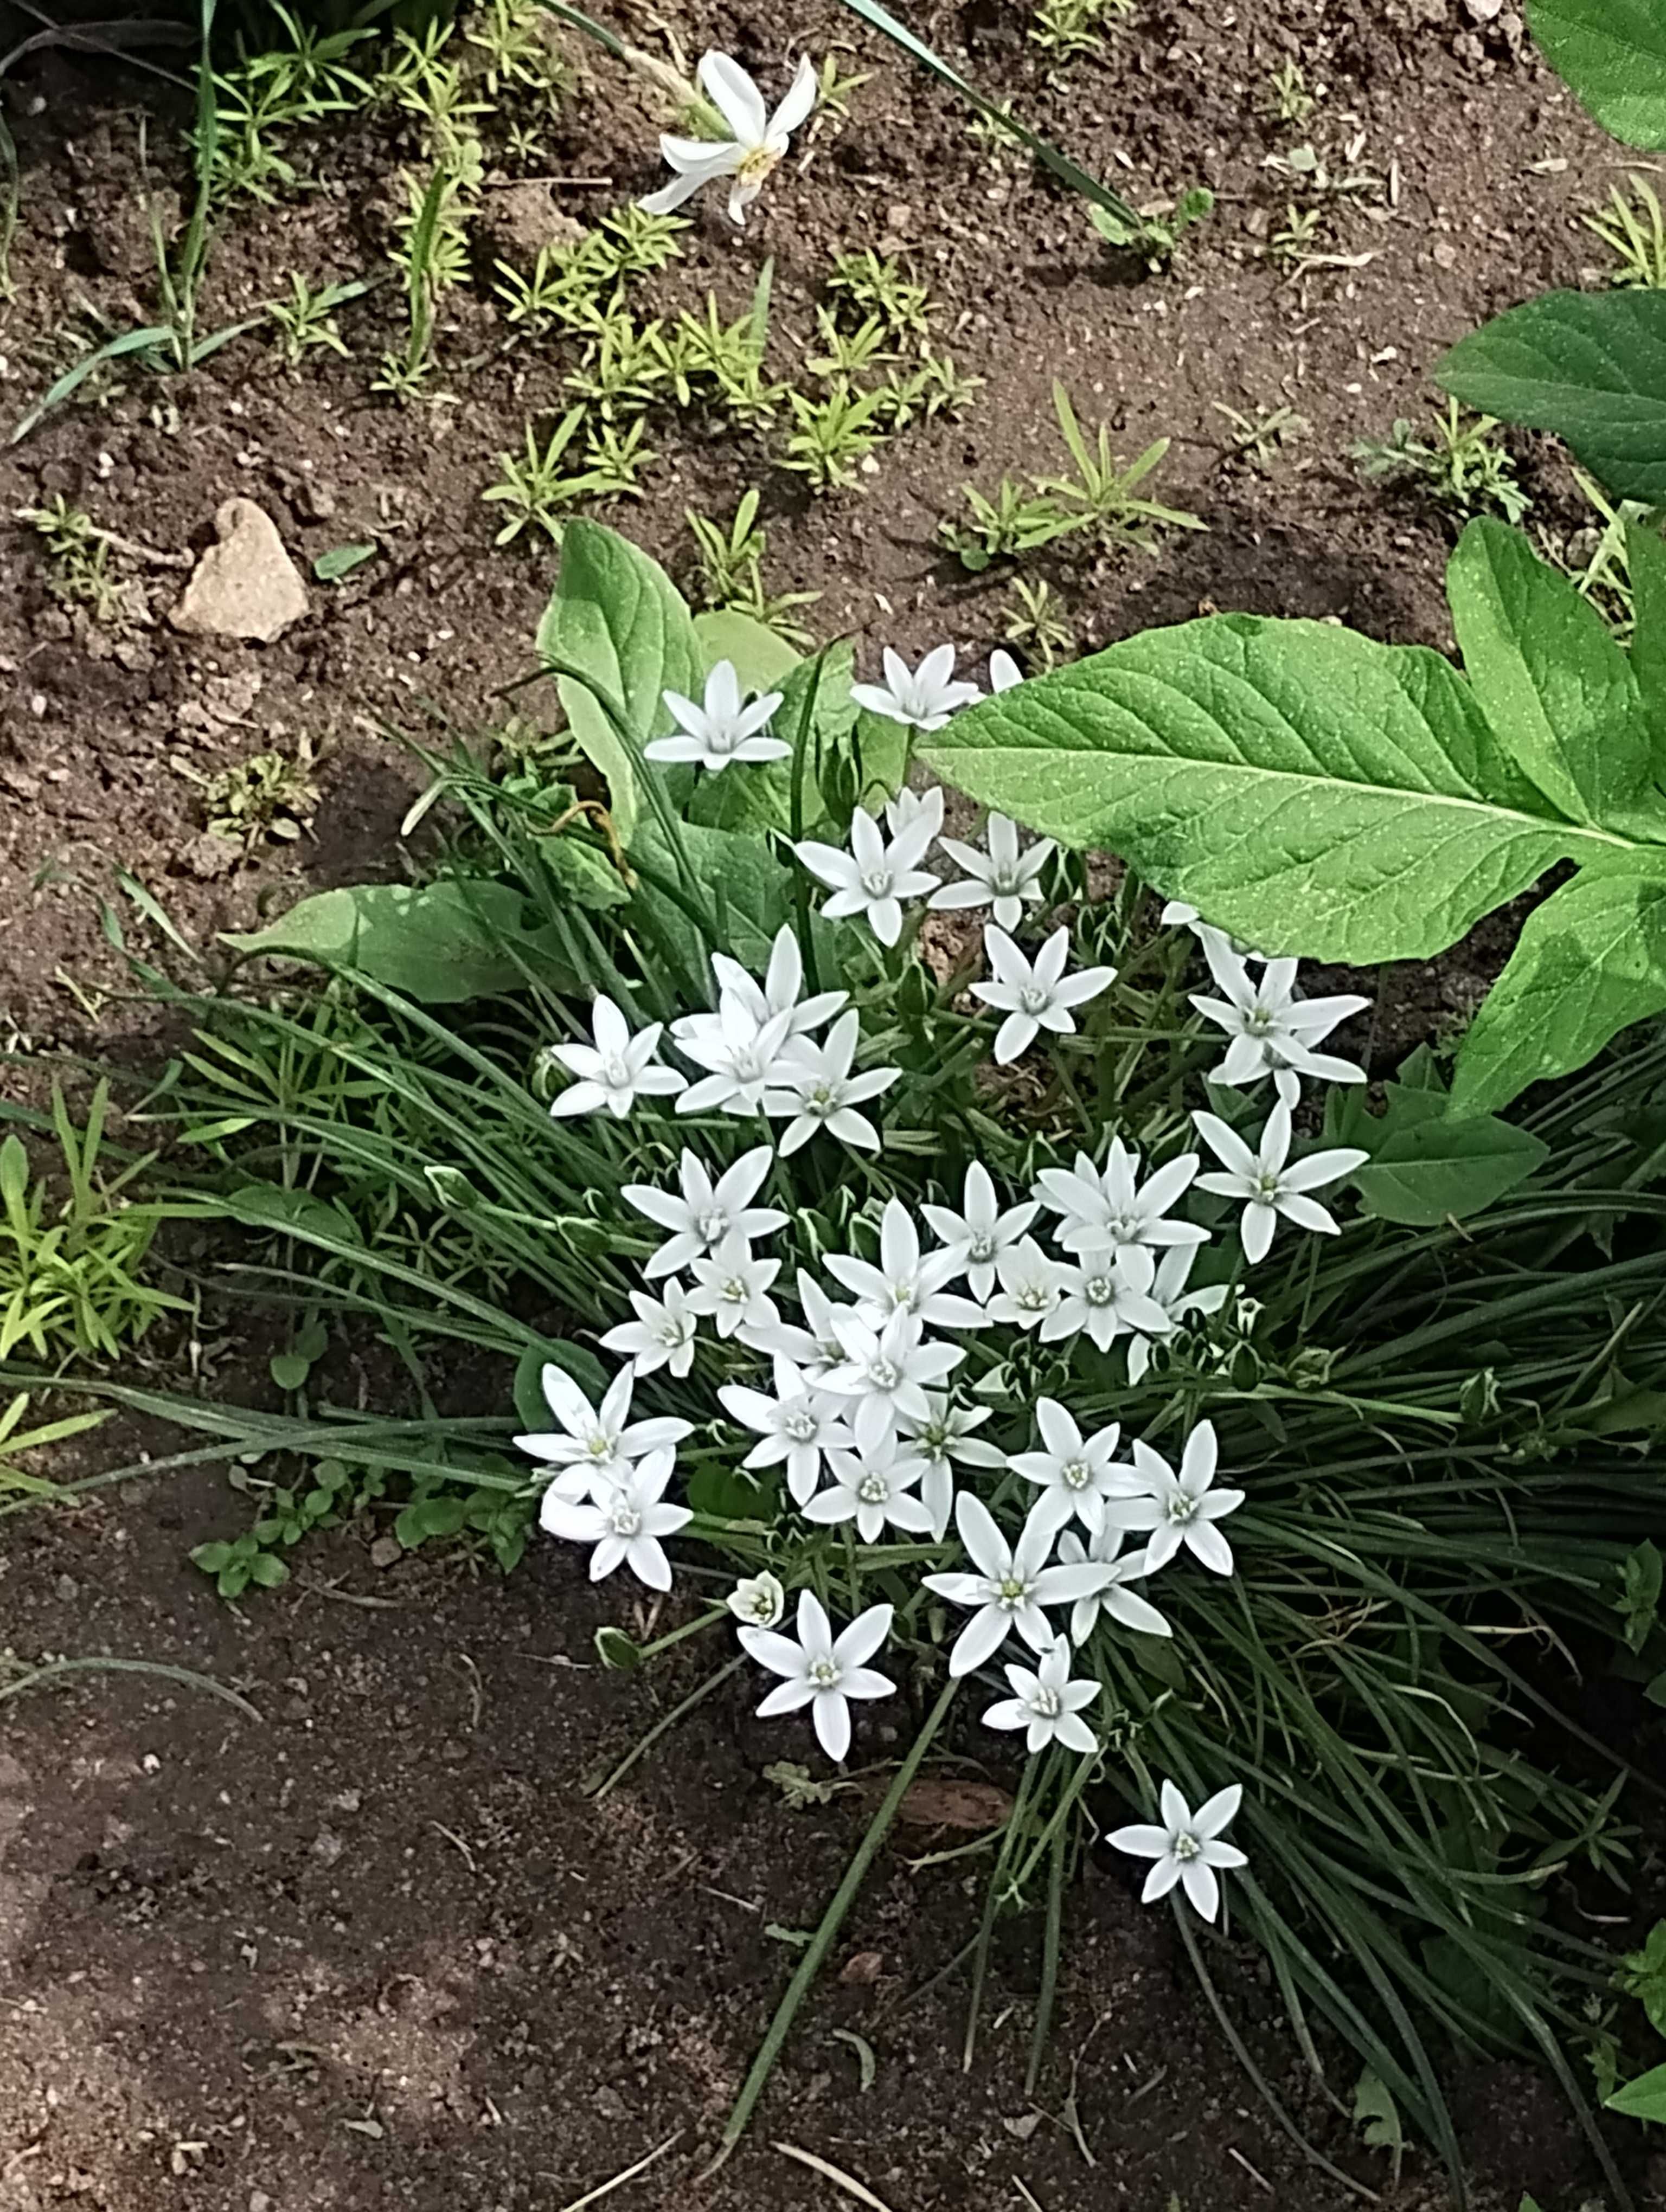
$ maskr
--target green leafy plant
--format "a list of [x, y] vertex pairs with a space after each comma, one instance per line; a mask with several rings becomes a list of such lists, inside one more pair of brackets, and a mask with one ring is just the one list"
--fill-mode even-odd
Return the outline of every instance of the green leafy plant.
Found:
[[174, 768], [201, 789], [208, 830], [211, 835], [240, 842], [248, 853], [267, 838], [283, 842], [296, 842], [309, 828], [320, 797], [313, 775], [314, 756], [310, 740], [303, 735], [292, 753], [271, 748], [207, 776], [176, 759]]
[[870, 248], [836, 256], [825, 288], [842, 310], [853, 312], [858, 321], [873, 320], [889, 340], [929, 339], [936, 308], [927, 287], [912, 276], [897, 255], [885, 256]]
[[742, 496], [727, 526], [689, 509], [684, 516], [697, 546], [698, 604], [714, 611], [734, 611], [749, 617], [795, 647], [811, 644], [811, 635], [794, 620], [798, 610], [815, 605], [822, 595], [812, 591], [769, 594], [763, 582], [763, 566], [768, 554], [768, 532], [757, 520], [759, 493], [749, 489]]
[[1061, 64], [1082, 56], [1100, 57], [1105, 54], [1108, 32], [1132, 12], [1135, 0], [1040, 0], [1026, 33], [1030, 40]]
[[[154, 1208], [130, 1203], [127, 1188], [150, 1166], [154, 1154], [127, 1159], [113, 1176], [102, 1170], [110, 1085], [102, 1079], [94, 1089], [83, 1128], [77, 1130], [61, 1092], [54, 1088], [48, 1127], [58, 1146], [66, 1188], [60, 1198], [46, 1178], [32, 1176], [26, 1145], [14, 1131], [0, 1143], [0, 1358], [12, 1357], [21, 1346], [49, 1365], [70, 1356], [112, 1361], [131, 1350], [163, 1313], [189, 1311], [187, 1302], [147, 1282], [143, 1274], [160, 1218]], [[7, 1412], [2, 1443], [10, 1435], [24, 1408], [15, 1404]], [[27, 1437], [13, 1440], [12, 1450], [28, 1448]]]
[[[1506, 422], [1556, 432], [1612, 496], [1655, 504], [1666, 500], [1666, 394], [1659, 366], [1666, 339], [1666, 294], [1641, 281], [1653, 264], [1652, 217], [1645, 201], [1624, 220], [1618, 207], [1597, 221], [1613, 225], [1608, 240], [1626, 258], [1633, 280], [1607, 295], [1554, 291], [1511, 310], [1459, 342], [1435, 368], [1436, 380], [1463, 403]], [[1534, 0], [1529, 21], [1546, 57], [1596, 120], [1624, 143], [1652, 151], [1666, 149], [1666, 19], [1652, 0]]]
[[[1468, 528], [1452, 559], [1448, 587], [1468, 682], [1433, 653], [1378, 645], [1330, 626], [1225, 617], [1145, 635], [958, 718], [925, 748], [939, 771], [977, 798], [1074, 847], [1107, 847], [1246, 943], [1365, 966], [1383, 959], [1430, 958], [1560, 861], [1579, 871], [1529, 917], [1508, 966], [1462, 1042], [1453, 1098], [1466, 1112], [1498, 1108], [1533, 1082], [1580, 1067], [1620, 1029], [1666, 1009], [1666, 816], [1654, 781], [1666, 685], [1666, 553], [1648, 532], [1630, 539], [1639, 623], [1629, 657], [1589, 603], [1505, 526], [1480, 520]], [[1295, 809], [1303, 825], [1297, 841], [1282, 831]]]
[[1004, 478], [993, 501], [969, 485], [962, 489], [971, 514], [970, 524], [945, 520], [939, 533], [969, 569], [980, 570], [999, 557], [1014, 558], [1065, 538], [1085, 532], [1103, 550], [1152, 549], [1158, 532], [1166, 529], [1203, 530], [1206, 526], [1197, 516], [1145, 499], [1139, 489], [1159, 465], [1168, 452], [1170, 441], [1160, 438], [1126, 465], [1115, 456], [1108, 426], [1099, 425], [1091, 441], [1084, 434], [1065, 386], [1055, 381], [1052, 394], [1060, 431], [1076, 475], [1033, 479], [1030, 490]]
[[1013, 605], [1009, 608], [1002, 634], [1007, 642], [1035, 651], [1045, 668], [1051, 668], [1059, 656], [1074, 652], [1074, 634], [1069, 621], [1056, 607], [1051, 586], [1043, 580], [1032, 580], [1020, 577], [1013, 581]]
[[862, 466], [887, 434], [885, 397], [879, 391], [859, 389], [840, 378], [821, 398], [794, 390], [786, 395], [793, 426], [779, 459], [781, 467], [804, 477], [814, 491], [854, 488], [861, 482]]
[[1455, 399], [1443, 414], [1434, 414], [1425, 434], [1408, 420], [1397, 420], [1386, 441], [1359, 441], [1350, 449], [1365, 475], [1375, 481], [1423, 485], [1435, 501], [1467, 518], [1492, 507], [1512, 523], [1520, 522], [1532, 502], [1515, 476], [1513, 459], [1497, 438], [1498, 421], [1486, 415], [1467, 420]]
[[347, 301], [362, 295], [367, 288], [362, 284], [325, 286], [314, 289], [299, 271], [289, 272], [289, 299], [269, 302], [265, 314], [278, 332], [278, 350], [289, 367], [298, 367], [310, 351], [320, 349], [332, 352], [343, 359], [351, 358], [335, 319], [334, 310]]
[[1582, 218], [1586, 228], [1609, 247], [1616, 259], [1611, 282], [1617, 289], [1666, 289], [1666, 223], [1657, 196], [1646, 179], [1633, 173], [1629, 179], [1630, 195], [1618, 185], [1612, 187], [1607, 204]]
[[17, 518], [29, 525], [43, 540], [52, 569], [51, 586], [55, 596], [70, 603], [86, 605], [98, 623], [111, 623], [120, 618], [127, 604], [121, 583], [109, 573], [110, 537], [95, 526], [90, 515], [58, 493], [44, 507], [20, 509]]
[[1154, 272], [1167, 267], [1175, 258], [1187, 234], [1207, 219], [1216, 204], [1213, 191], [1203, 187], [1193, 187], [1181, 193], [1171, 204], [1145, 210], [1134, 224], [1104, 209], [1090, 205], [1087, 216], [1100, 237], [1116, 252], [1135, 254]]
[[1298, 129], [1304, 127], [1315, 111], [1316, 101], [1309, 88], [1304, 70], [1294, 58], [1286, 59], [1268, 78], [1267, 112], [1274, 122]]

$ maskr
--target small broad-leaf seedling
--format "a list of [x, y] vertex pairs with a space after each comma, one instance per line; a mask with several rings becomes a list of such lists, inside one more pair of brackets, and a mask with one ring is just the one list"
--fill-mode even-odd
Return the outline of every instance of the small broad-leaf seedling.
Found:
[[1513, 524], [1522, 520], [1532, 501], [1517, 478], [1512, 457], [1497, 435], [1499, 422], [1491, 416], [1467, 417], [1454, 399], [1444, 413], [1434, 411], [1423, 431], [1406, 419], [1396, 420], [1388, 439], [1357, 441], [1350, 450], [1366, 477], [1374, 482], [1423, 487], [1437, 503], [1468, 518], [1492, 507]]
[[1092, 226], [1107, 245], [1118, 252], [1131, 253], [1143, 261], [1155, 273], [1173, 261], [1186, 234], [1209, 216], [1215, 204], [1214, 192], [1205, 187], [1195, 187], [1183, 191], [1172, 204], [1141, 211], [1134, 222], [1097, 205], [1090, 204], [1087, 212]]

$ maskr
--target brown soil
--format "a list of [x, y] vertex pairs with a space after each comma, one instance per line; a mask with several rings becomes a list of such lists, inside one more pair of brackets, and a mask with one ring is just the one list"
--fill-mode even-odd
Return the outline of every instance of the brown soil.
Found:
[[[1036, 2103], [1022, 2089], [1037, 1956], [1030, 1927], [1002, 1942], [973, 2069], [961, 2073], [962, 1983], [903, 2007], [971, 1934], [981, 1863], [909, 1867], [959, 1837], [905, 1834], [881, 1863], [742, 2154], [708, 2182], [695, 2176], [797, 1954], [766, 1930], [812, 1925], [862, 1825], [854, 1801], [793, 1812], [761, 1774], [793, 1747], [720, 1693], [599, 1806], [576, 1786], [698, 1680], [693, 1660], [633, 1685], [593, 1666], [592, 1629], [615, 1608], [543, 1551], [506, 1584], [424, 1555], [380, 1574], [351, 1534], [302, 1554], [301, 1586], [234, 1612], [184, 1557], [238, 1518], [208, 1476], [132, 1485], [73, 1516], [10, 1520], [0, 1561], [6, 1640], [17, 1654], [120, 1655], [192, 1666], [241, 1690], [262, 1721], [156, 1678], [88, 1674], [8, 1705], [0, 1780], [0, 2209], [21, 2212], [88, 2201], [112, 2210], [562, 2207], [678, 2136], [620, 2205], [826, 2207], [848, 2198], [770, 2144], [790, 2141], [856, 2177], [891, 2209], [1340, 2207], [1341, 2183], [1310, 2170], [1268, 2120], [1125, 1869], [1093, 1863], [1073, 1897], [1061, 2019]], [[988, 386], [964, 423], [907, 433], [862, 494], [812, 501], [738, 441], [666, 426], [650, 498], [613, 518], [683, 572], [685, 506], [725, 514], [749, 481], [764, 487], [774, 587], [819, 589], [818, 625], [916, 651], [951, 634], [981, 654], [1000, 641], [1011, 585], [945, 562], [932, 541], [962, 482], [1055, 465], [1048, 386], [1060, 374], [1127, 453], [1173, 438], [1158, 494], [1211, 526], [1122, 563], [1030, 565], [1055, 585], [1083, 648], [1212, 606], [1341, 617], [1381, 636], [1450, 644], [1440, 589], [1447, 521], [1359, 482], [1347, 447], [1418, 408], [1434, 355], [1490, 311], [1578, 273], [1592, 250], [1577, 220], [1611, 153], [1523, 48], [1513, 13], [1479, 28], [1463, 0], [1257, 0], [1139, 8], [1110, 50], [1048, 86], [1018, 11], [979, 0], [920, 26], [981, 82], [1141, 200], [1204, 179], [1222, 204], [1173, 276], [1129, 283], [1097, 252], [1079, 204], [1021, 167], [994, 171], [936, 88], [812, 6], [803, 43], [855, 45], [872, 76], [847, 130], [777, 182], [739, 239], [711, 209], [654, 295], [673, 304], [714, 284], [739, 313], [765, 254], [775, 255], [778, 325], [804, 338], [830, 254], [874, 241], [909, 251], [946, 306], [943, 339]], [[406, 413], [368, 396], [369, 367], [394, 333], [391, 293], [342, 311], [356, 356], [287, 374], [249, 337], [185, 379], [128, 378], [58, 413], [0, 460], [0, 513], [67, 494], [106, 528], [166, 552], [201, 550], [226, 496], [258, 499], [301, 562], [361, 539], [380, 554], [272, 647], [188, 641], [162, 620], [181, 577], [124, 560], [136, 619], [106, 628], [56, 602], [33, 534], [6, 525], [0, 611], [0, 1011], [28, 1045], [112, 1050], [125, 1018], [94, 995], [121, 981], [94, 904], [129, 869], [200, 943], [309, 887], [399, 871], [397, 830], [418, 779], [380, 727], [489, 726], [493, 689], [522, 673], [554, 556], [495, 550], [481, 491], [571, 364], [546, 347], [501, 353], [483, 285], [447, 316], [446, 404]], [[117, 330], [152, 315], [149, 235], [137, 197], [140, 85], [50, 51], [5, 81], [24, 173], [0, 381], [15, 418], [64, 365], [89, 306]], [[236, 216], [216, 239], [205, 322], [238, 320], [299, 268], [318, 281], [374, 270], [384, 253], [391, 142], [356, 123], [308, 147], [324, 189]], [[1263, 162], [1286, 137], [1256, 114], [1268, 75], [1291, 58], [1326, 92], [1313, 131], [1395, 183], [1392, 199], [1343, 211], [1333, 246], [1368, 260], [1289, 279], [1258, 252], [1287, 194]], [[1576, 2203], [1583, 2171], [1552, 2088], [1509, 2071], [1463, 2086], [1485, 2204]], [[304, 735], [326, 752], [312, 836], [223, 869], [189, 778]], [[556, 192], [581, 218], [650, 183], [653, 118], [637, 90], [588, 63], [550, 169], [611, 182]], [[1383, 2179], [1301, 2075], [1253, 1956], [1216, 1947], [1236, 2015], [1300, 2124], [1343, 2166]], [[1498, 930], [1446, 963], [1391, 978], [1392, 1033], [1422, 1033], [1467, 1008], [1499, 956]], [[1217, 404], [1298, 409], [1311, 434], [1260, 471], [1231, 459]], [[777, 80], [781, 42], [746, 14], [706, 7], [676, 22], [691, 53], [714, 41]], [[1579, 520], [1560, 464], [1523, 441], [1523, 474], [1554, 528]], [[1439, 2196], [1421, 2168], [1392, 2202]]]

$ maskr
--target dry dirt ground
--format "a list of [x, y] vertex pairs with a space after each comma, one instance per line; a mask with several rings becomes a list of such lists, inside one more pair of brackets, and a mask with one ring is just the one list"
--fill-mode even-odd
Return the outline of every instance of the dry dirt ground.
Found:
[[[382, 1571], [354, 1534], [313, 1547], [290, 1589], [232, 1610], [185, 1561], [190, 1545], [241, 1524], [216, 1474], [127, 1483], [72, 1514], [11, 1518], [0, 1547], [0, 1622], [15, 1653], [137, 1656], [197, 1668], [248, 1698], [258, 1722], [183, 1684], [89, 1672], [7, 1705], [0, 1758], [0, 2206], [3, 2210], [555, 2212], [667, 2143], [620, 2206], [824, 2208], [850, 2199], [775, 2145], [791, 2142], [858, 2178], [891, 2212], [1219, 2212], [1272, 2203], [1308, 2212], [1351, 2201], [1278, 2132], [1125, 1872], [1093, 1862], [1073, 1897], [1061, 2021], [1035, 2099], [1024, 2093], [1036, 1931], [1004, 1940], [971, 2071], [962, 2072], [963, 1981], [918, 1994], [973, 1931], [979, 1862], [913, 1865], [963, 1838], [907, 1829], [882, 1860], [744, 2152], [715, 2177], [696, 2179], [792, 1962], [862, 1826], [858, 1799], [792, 1810], [762, 1775], [783, 1743], [720, 1694], [598, 1805], [578, 1787], [699, 1679], [695, 1662], [633, 1684], [594, 1667], [595, 1600], [564, 1561], [539, 1552], [507, 1583], [426, 1553]], [[1152, 0], [1051, 83], [1016, 5], [979, 0], [918, 26], [982, 83], [1141, 201], [1206, 180], [1220, 205], [1174, 273], [1136, 280], [1099, 252], [1077, 200], [972, 140], [949, 96], [819, 4], [798, 23], [719, 6], [679, 9], [672, 27], [690, 53], [720, 44], [776, 83], [799, 45], [869, 71], [846, 125], [783, 173], [739, 237], [708, 207], [654, 295], [669, 308], [712, 289], [736, 315], [771, 254], [781, 344], [804, 345], [830, 255], [873, 242], [906, 254], [942, 302], [941, 341], [986, 385], [962, 422], [916, 428], [883, 451], [862, 492], [812, 501], [751, 444], [683, 419], [664, 423], [646, 500], [608, 515], [686, 575], [685, 507], [726, 514], [747, 483], [763, 490], [774, 588], [820, 591], [815, 625], [916, 652], [949, 635], [981, 656], [1003, 635], [1011, 575], [966, 576], [933, 541], [964, 482], [1057, 465], [1048, 388], [1058, 375], [1126, 454], [1171, 437], [1158, 495], [1210, 526], [1117, 562], [1040, 562], [1083, 649], [1211, 606], [1338, 617], [1383, 637], [1450, 646], [1439, 579], [1451, 527], [1430, 505], [1363, 483], [1347, 447], [1425, 405], [1427, 363], [1482, 316], [1602, 258], [1578, 217], [1608, 190], [1614, 155], [1530, 55], [1515, 15], [1464, 0]], [[258, 500], [301, 565], [351, 541], [378, 552], [271, 647], [188, 639], [167, 624], [179, 569], [118, 555], [127, 614], [113, 625], [60, 602], [35, 533], [0, 521], [0, 1014], [28, 1048], [135, 1052], [96, 906], [126, 868], [201, 942], [313, 886], [400, 872], [398, 823], [420, 781], [389, 731], [496, 722], [552, 578], [550, 548], [496, 550], [482, 491], [530, 418], [559, 405], [571, 352], [503, 343], [485, 282], [452, 297], [441, 335], [444, 402], [403, 410], [368, 389], [395, 322], [392, 289], [342, 311], [353, 356], [283, 371], [257, 331], [187, 377], [110, 379], [0, 456], [0, 516], [64, 495], [120, 537], [171, 556], [200, 551], [228, 495]], [[18, 417], [88, 337], [151, 318], [155, 271], [143, 194], [179, 187], [178, 94], [49, 47], [4, 80], [22, 192], [0, 334], [0, 404]], [[306, 142], [313, 188], [228, 210], [213, 246], [204, 326], [240, 320], [300, 270], [318, 283], [384, 265], [396, 133], [355, 117]], [[1548, 2088], [1507, 2069], [1456, 2084], [1483, 2206], [1573, 2208], [1586, 2192], [1578, 2149]], [[588, 53], [549, 152], [548, 206], [584, 220], [654, 181], [653, 105], [637, 85]], [[238, 856], [207, 844], [198, 778], [304, 738], [322, 758], [309, 833]], [[1402, 2208], [1440, 2200], [1415, 2160], [1398, 2188], [1300, 2074], [1253, 1958], [1224, 1947], [1219, 1963], [1243, 2033], [1314, 2142]], [[1383, 185], [1339, 209], [1328, 247], [1349, 261], [1292, 276], [1264, 253], [1290, 194], [1266, 159], [1304, 136]], [[1464, 1012], [1496, 953], [1485, 940], [1440, 967], [1383, 979], [1399, 1025], [1423, 1032]], [[1589, 519], [1556, 457], [1528, 440], [1517, 451], [1539, 522], [1560, 539]], [[1219, 407], [1296, 410], [1308, 430], [1260, 467], [1237, 458]], [[1307, 135], [1266, 118], [1267, 79], [1293, 59], [1323, 96]], [[102, 1432], [83, 1473], [166, 1443]], [[483, 217], [481, 271], [504, 244]]]

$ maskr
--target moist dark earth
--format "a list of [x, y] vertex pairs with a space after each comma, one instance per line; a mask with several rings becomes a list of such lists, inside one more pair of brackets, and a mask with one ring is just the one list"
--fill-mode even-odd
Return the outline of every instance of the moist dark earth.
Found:
[[[380, 1565], [374, 1523], [307, 1545], [288, 1589], [228, 1607], [185, 1554], [243, 1519], [215, 1471], [137, 1480], [3, 1523], [0, 1638], [18, 1658], [113, 1656], [185, 1666], [240, 1693], [260, 1717], [164, 1678], [88, 1671], [28, 1691], [0, 1714], [0, 2211], [562, 2210], [650, 2156], [617, 2200], [632, 2205], [1210, 2212], [1272, 2203], [1305, 2212], [1354, 2201], [1271, 2119], [1127, 1869], [1091, 1853], [1071, 1893], [1059, 2019], [1034, 2098], [1024, 2089], [1040, 1951], [1033, 1922], [1003, 1929], [969, 2072], [964, 1976], [928, 1986], [976, 1930], [985, 1859], [917, 1864], [968, 1840], [959, 1830], [904, 1826], [884, 1853], [740, 2153], [702, 2178], [774, 2002], [862, 1829], [871, 1793], [794, 1809], [763, 1770], [812, 1753], [720, 1691], [598, 1802], [583, 1790], [716, 1662], [682, 1647], [644, 1680], [603, 1672], [592, 1638], [621, 1603], [541, 1549], [505, 1582], [460, 1553]], [[1427, 405], [1427, 365], [1485, 315], [1602, 260], [1580, 222], [1620, 165], [1532, 53], [1514, 12], [1460, 0], [1141, 6], [1053, 82], [1018, 9], [984, 0], [915, 19], [948, 58], [1141, 203], [1207, 181], [1219, 206], [1170, 274], [1143, 276], [1102, 253], [1077, 202], [1023, 162], [994, 164], [950, 98], [842, 14], [680, 10], [668, 26], [690, 56], [714, 44], [784, 85], [793, 46], [871, 72], [846, 125], [781, 172], [739, 236], [708, 206], [654, 297], [672, 307], [714, 288], [735, 315], [772, 255], [779, 330], [802, 344], [830, 256], [869, 243], [906, 255], [943, 304], [939, 339], [985, 385], [963, 420], [908, 431], [857, 491], [817, 500], [733, 435], [667, 423], [645, 499], [604, 513], [686, 576], [685, 507], [725, 515], [750, 483], [763, 491], [772, 589], [819, 591], [816, 628], [916, 653], [949, 635], [980, 658], [1003, 638], [1011, 575], [967, 576], [934, 543], [963, 483], [1058, 465], [1049, 390], [1058, 375], [1125, 457], [1170, 438], [1156, 495], [1209, 526], [1115, 561], [1037, 560], [1083, 650], [1214, 607], [1341, 618], [1383, 638], [1451, 647], [1439, 581], [1454, 526], [1425, 500], [1364, 482], [1347, 449]], [[396, 324], [391, 289], [341, 311], [352, 355], [283, 371], [257, 331], [189, 375], [111, 377], [0, 456], [0, 515], [64, 496], [162, 562], [119, 554], [125, 618], [102, 624], [58, 598], [35, 532], [0, 521], [0, 1010], [14, 1050], [145, 1059], [97, 908], [127, 870], [201, 946], [315, 887], [403, 872], [399, 824], [422, 781], [398, 736], [497, 727], [556, 565], [544, 541], [498, 550], [482, 492], [531, 416], [559, 406], [570, 354], [503, 347], [483, 278], [447, 302], [441, 401], [401, 410], [368, 388]], [[0, 326], [0, 404], [18, 419], [85, 339], [153, 318], [155, 266], [144, 198], [182, 191], [184, 94], [98, 56], [45, 46], [0, 85], [21, 164], [21, 210]], [[356, 118], [308, 139], [312, 189], [229, 210], [213, 241], [204, 326], [240, 321], [300, 270], [318, 283], [385, 266], [398, 135]], [[1596, 2193], [1555, 2092], [1524, 2067], [1453, 2077], [1481, 2208], [1571, 2209]], [[307, 617], [269, 647], [179, 635], [166, 613], [228, 495], [261, 503], [310, 582]], [[1349, 2124], [1354, 2072], [1339, 2060], [1328, 2099], [1299, 2068], [1263, 1970], [1230, 1936], [1208, 1953], [1235, 2022], [1297, 2125], [1325, 2156], [1400, 2207], [1444, 2202], [1440, 2178], [1414, 2154], [1397, 2185]], [[587, 50], [554, 140], [548, 208], [583, 221], [657, 182], [656, 112], [642, 88]], [[304, 739], [320, 761], [307, 834], [239, 854], [206, 839], [199, 777]], [[1326, 265], [1293, 276], [1264, 253], [1291, 190], [1265, 161], [1304, 136], [1384, 182], [1336, 214]], [[1460, 1020], [1508, 945], [1497, 926], [1437, 966], [1379, 977], [1378, 1048]], [[1526, 438], [1512, 446], [1537, 526], [1559, 546], [1592, 520], [1557, 453]], [[1308, 433], [1256, 466], [1219, 407], [1295, 410]], [[103, 1431], [51, 1471], [67, 1480], [170, 1449], [168, 1437]], [[1268, 77], [1294, 60], [1322, 99], [1305, 134], [1265, 116]], [[378, 551], [344, 583], [313, 582], [312, 561], [352, 542]], [[856, 1756], [884, 1763], [904, 1743], [905, 1715], [873, 1725]], [[869, 2197], [778, 2148], [821, 2158]]]

